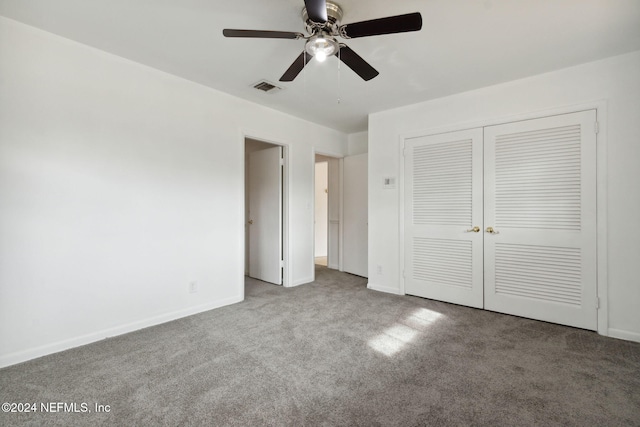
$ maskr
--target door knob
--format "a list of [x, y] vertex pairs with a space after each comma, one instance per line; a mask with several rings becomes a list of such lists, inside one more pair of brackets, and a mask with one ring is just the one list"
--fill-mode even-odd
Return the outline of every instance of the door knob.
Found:
[[249, 220], [248, 222], [250, 225], [253, 224], [253, 220]]
[[478, 233], [480, 231], [480, 227], [476, 226], [475, 226], [471, 229], [466, 230], [466, 232], [473, 232]]
[[493, 227], [487, 227], [486, 229], [486, 233], [487, 232], [491, 234], [499, 234], [499, 232], [498, 231], [493, 229]]

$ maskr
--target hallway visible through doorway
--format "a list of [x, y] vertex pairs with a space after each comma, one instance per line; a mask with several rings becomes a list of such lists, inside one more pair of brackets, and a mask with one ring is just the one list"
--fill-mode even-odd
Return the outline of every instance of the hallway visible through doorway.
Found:
[[318, 265], [323, 266], [327, 266], [327, 257], [325, 256], [319, 256], [315, 257], [315, 264]]
[[314, 264], [324, 266], [333, 269], [339, 269], [340, 235], [340, 192], [340, 169], [341, 159], [319, 154], [315, 154], [314, 192]]

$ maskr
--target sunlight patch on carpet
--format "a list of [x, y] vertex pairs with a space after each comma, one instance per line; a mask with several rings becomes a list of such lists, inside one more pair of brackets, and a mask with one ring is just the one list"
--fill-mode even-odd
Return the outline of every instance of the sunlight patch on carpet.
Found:
[[424, 308], [420, 308], [416, 310], [406, 319], [410, 327], [412, 323], [418, 325], [425, 327], [431, 326], [431, 325], [442, 317], [442, 314], [435, 311]]
[[401, 351], [404, 347], [415, 339], [419, 333], [424, 331], [435, 322], [442, 317], [442, 314], [425, 308], [419, 308], [413, 312], [403, 320], [387, 329], [377, 336], [368, 341], [368, 345], [373, 349], [389, 357], [394, 355]]

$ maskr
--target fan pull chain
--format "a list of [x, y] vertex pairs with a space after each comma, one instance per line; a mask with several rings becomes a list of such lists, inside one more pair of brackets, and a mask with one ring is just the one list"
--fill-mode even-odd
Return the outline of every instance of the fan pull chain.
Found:
[[340, 47], [338, 50], [338, 60], [339, 58], [338, 65], [338, 79], [337, 92], [338, 90], [337, 97], [337, 105], [341, 104], [341, 99], [340, 97], [341, 91], [341, 49]]

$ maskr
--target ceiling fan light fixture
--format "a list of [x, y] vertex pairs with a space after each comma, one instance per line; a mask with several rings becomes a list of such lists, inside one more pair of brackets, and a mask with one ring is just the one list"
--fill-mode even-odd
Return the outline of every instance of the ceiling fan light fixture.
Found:
[[331, 37], [326, 36], [322, 35], [317, 35], [310, 38], [306, 44], [305, 49], [310, 55], [314, 57], [320, 62], [322, 62], [328, 57], [335, 54], [339, 49], [339, 44], [336, 40]]
[[223, 29], [223, 36], [232, 37], [307, 40], [304, 49], [280, 78], [282, 82], [292, 82], [313, 58], [322, 63], [329, 56], [337, 55], [339, 63], [343, 63], [350, 68], [365, 81], [369, 81], [379, 74], [371, 65], [345, 44], [336, 41], [336, 37], [347, 39], [419, 31], [422, 27], [422, 17], [420, 12], [391, 16], [341, 25], [343, 12], [340, 6], [331, 0], [304, 0], [305, 6], [302, 11], [302, 16], [308, 36], [301, 33], [286, 31], [229, 29]]

